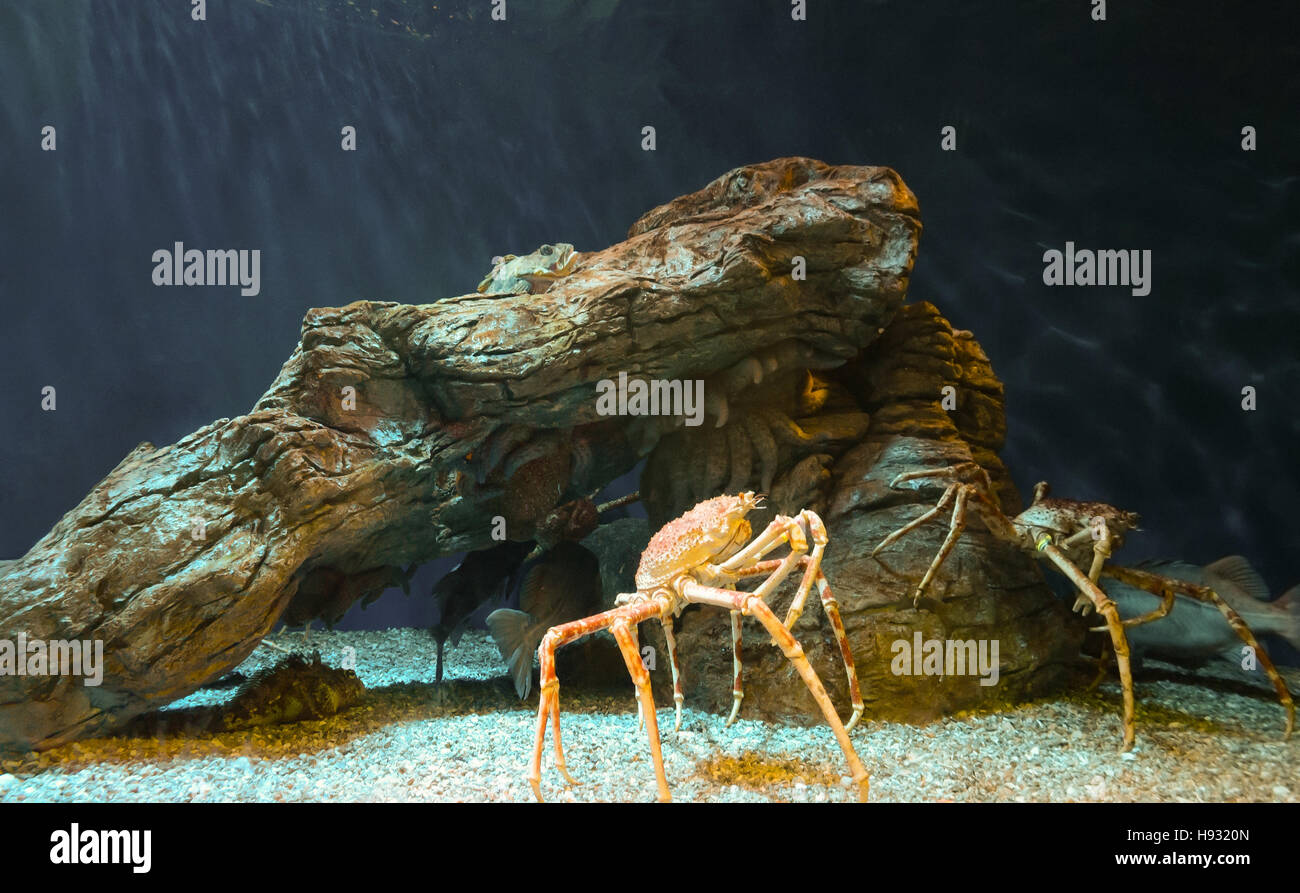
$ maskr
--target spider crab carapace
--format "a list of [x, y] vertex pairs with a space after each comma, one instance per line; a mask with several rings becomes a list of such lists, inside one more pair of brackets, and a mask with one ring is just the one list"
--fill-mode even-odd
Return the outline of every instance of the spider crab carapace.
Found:
[[[743, 697], [741, 681], [741, 616], [755, 616], [800, 675], [831, 727], [847, 761], [861, 800], [867, 800], [869, 778], [847, 735], [862, 714], [863, 705], [850, 646], [835, 601], [820, 565], [828, 537], [819, 516], [807, 509], [792, 517], [778, 516], [752, 540], [746, 514], [760, 505], [761, 498], [750, 492], [707, 499], [659, 530], [644, 550], [635, 579], [637, 591], [618, 596], [614, 609], [549, 629], [538, 648], [541, 686], [535, 745], [528, 777], [537, 799], [541, 800], [541, 764], [548, 720], [552, 720], [557, 769], [570, 784], [578, 784], [566, 770], [560, 732], [559, 689], [554, 656], [557, 648], [599, 630], [609, 629], [617, 641], [636, 689], [651, 749], [660, 801], [670, 801], [650, 681], [638, 648], [637, 625], [655, 618], [663, 624], [673, 676], [676, 724], [680, 728], [683, 697], [672, 620], [689, 604], [704, 604], [730, 609], [734, 659], [733, 706], [728, 725], [735, 720]], [[815, 585], [841, 651], [853, 704], [853, 714], [847, 725], [842, 724], [828, 694], [791, 631]], [[801, 582], [783, 623], [765, 601], [796, 567], [803, 570]], [[737, 582], [755, 577], [766, 577], [753, 592], [736, 590]], [[787, 542], [791, 550], [783, 558], [764, 557]]]

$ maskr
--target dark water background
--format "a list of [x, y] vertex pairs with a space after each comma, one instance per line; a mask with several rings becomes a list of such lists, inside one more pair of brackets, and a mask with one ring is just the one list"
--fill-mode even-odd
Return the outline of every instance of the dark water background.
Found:
[[[1108, 22], [1091, 22], [1088, 2], [837, 2], [810, 0], [809, 22], [792, 23], [785, 0], [510, 1], [508, 23], [490, 22], [487, 1], [431, 3], [233, 0], [208, 3], [208, 21], [195, 24], [182, 0], [0, 3], [0, 427], [0, 557], [20, 556], [141, 440], [169, 443], [216, 418], [246, 413], [291, 353], [305, 310], [365, 298], [417, 303], [472, 290], [497, 255], [563, 239], [586, 251], [620, 240], [636, 216], [739, 165], [790, 154], [895, 167], [919, 197], [925, 227], [910, 293], [976, 334], [1006, 384], [1010, 434], [1003, 455], [1023, 490], [1046, 478], [1060, 495], [1108, 501], [1142, 513], [1145, 523], [1120, 558], [1173, 557], [1204, 563], [1237, 551], [1250, 557], [1277, 593], [1300, 581], [1297, 446], [1300, 440], [1300, 52], [1293, 3], [1110, 3]], [[1042, 252], [1072, 239], [1079, 247], [1152, 249], [1153, 291], [1141, 298], [1122, 288], [1045, 288]], [[263, 291], [153, 287], [151, 253], [180, 239], [193, 248], [261, 248]], [[374, 627], [430, 623], [429, 587], [449, 560], [422, 569], [411, 601], [392, 594], [345, 624]], [[358, 127], [360, 151], [339, 151], [342, 125]], [[39, 151], [41, 125], [58, 127], [58, 152]], [[939, 129], [958, 127], [959, 152], [940, 152]], [[58, 412], [40, 411], [41, 387], [58, 387]], [[640, 151], [641, 125], [657, 127], [658, 151]], [[1258, 151], [1240, 150], [1242, 125], [1258, 128]], [[1241, 411], [1241, 388], [1258, 389], [1258, 411]]]

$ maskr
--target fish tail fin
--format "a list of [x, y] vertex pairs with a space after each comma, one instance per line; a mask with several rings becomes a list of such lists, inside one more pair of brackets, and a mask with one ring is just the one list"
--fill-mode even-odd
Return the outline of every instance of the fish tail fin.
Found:
[[541, 638], [541, 627], [529, 613], [511, 609], [499, 609], [486, 616], [486, 623], [502, 657], [506, 662], [520, 699], [526, 699], [531, 689], [531, 678], [533, 658]]
[[1295, 649], [1300, 650], [1300, 585], [1296, 585], [1286, 592], [1272, 604], [1282, 617], [1281, 628], [1278, 633], [1290, 643]]

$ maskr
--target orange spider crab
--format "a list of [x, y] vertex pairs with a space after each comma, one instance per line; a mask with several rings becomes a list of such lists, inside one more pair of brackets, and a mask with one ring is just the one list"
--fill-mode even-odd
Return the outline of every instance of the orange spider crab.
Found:
[[[1075, 611], [1093, 609], [1107, 622], [1093, 631], [1108, 631], [1118, 667], [1123, 695], [1123, 751], [1131, 750], [1135, 739], [1133, 686], [1125, 628], [1157, 620], [1169, 613], [1178, 594], [1216, 606], [1237, 635], [1252, 649], [1271, 680], [1286, 714], [1285, 737], [1290, 737], [1294, 724], [1295, 710], [1289, 689], [1241, 616], [1210, 588], [1132, 568], [1104, 565], [1113, 549], [1121, 545], [1125, 534], [1137, 527], [1139, 516], [1106, 504], [1049, 498], [1047, 482], [1036, 484], [1032, 505], [1014, 518], [1007, 518], [992, 497], [993, 487], [985, 469], [971, 461], [947, 467], [907, 472], [894, 477], [891, 488], [909, 481], [937, 477], [951, 480], [935, 506], [886, 537], [872, 552], [873, 556], [952, 506], [952, 515], [947, 536], [914, 593], [915, 605], [954, 546], [966, 522], [966, 508], [971, 505], [992, 535], [1028, 553], [1048, 558], [1078, 589]], [[1103, 574], [1162, 597], [1162, 605], [1149, 613], [1126, 619], [1120, 618], [1115, 604], [1097, 584]], [[1079, 567], [1091, 557], [1087, 575]]]
[[[537, 799], [541, 801], [541, 762], [548, 718], [552, 718], [557, 769], [570, 784], [578, 784], [566, 769], [560, 734], [559, 698], [554, 656], [556, 648], [608, 627], [619, 645], [637, 691], [640, 710], [649, 738], [660, 802], [671, 799], [664, 771], [660, 741], [650, 681], [639, 652], [636, 629], [641, 622], [656, 618], [662, 622], [670, 656], [676, 709], [676, 728], [680, 728], [683, 697], [673, 633], [673, 618], [692, 602], [730, 609], [734, 655], [733, 708], [727, 724], [735, 721], [743, 694], [741, 682], [741, 615], [756, 617], [797, 670], [827, 719], [845, 756], [862, 801], [868, 799], [868, 775], [855, 752], [847, 733], [861, 717], [863, 705], [849, 643], [834, 599], [820, 565], [828, 537], [819, 516], [806, 509], [794, 517], [778, 516], [750, 542], [751, 528], [744, 515], [760, 505], [761, 496], [746, 492], [707, 499], [664, 527], [648, 542], [635, 577], [637, 592], [620, 595], [613, 610], [549, 629], [539, 647], [541, 686], [535, 746], [528, 776]], [[826, 691], [790, 629], [801, 613], [811, 587], [815, 584], [839, 645], [851, 691], [853, 714], [847, 726], [843, 725]], [[797, 566], [803, 569], [803, 578], [783, 624], [764, 601]], [[753, 592], [735, 591], [737, 581], [760, 576], [767, 577]], [[765, 555], [787, 542], [791, 551], [782, 558], [764, 560]]]

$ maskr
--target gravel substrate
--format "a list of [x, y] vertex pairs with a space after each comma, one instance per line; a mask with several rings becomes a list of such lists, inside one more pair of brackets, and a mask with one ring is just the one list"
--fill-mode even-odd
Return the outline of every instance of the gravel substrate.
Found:
[[[193, 738], [106, 738], [82, 741], [2, 766], [0, 801], [533, 801], [525, 773], [534, 735], [536, 692], [525, 704], [517, 699], [491, 642], [482, 633], [470, 633], [448, 655], [447, 678], [440, 692], [433, 689], [434, 643], [425, 630], [400, 629], [381, 632], [312, 632], [310, 648], [337, 665], [346, 647], [355, 648], [356, 671], [371, 690], [363, 706], [329, 720]], [[1119, 754], [1119, 687], [1111, 680], [1094, 694], [1037, 702], [999, 713], [953, 716], [927, 726], [866, 722], [851, 734], [872, 779], [871, 799], [882, 801], [1300, 801], [1300, 740], [1281, 741], [1282, 712], [1267, 687], [1254, 697], [1214, 687], [1215, 671], [1164, 673], [1139, 677], [1137, 747], [1129, 754]], [[680, 734], [672, 732], [673, 710], [659, 709], [667, 776], [676, 801], [844, 801], [852, 799], [843, 758], [828, 727], [801, 728], [745, 719], [726, 730], [723, 717], [688, 707]], [[576, 801], [650, 801], [656, 792], [645, 733], [639, 731], [631, 684], [623, 694], [560, 690], [568, 770], [584, 784], [566, 791], [554, 766], [549, 738], [542, 790], [549, 799]], [[283, 653], [263, 646], [239, 669], [246, 674], [280, 659]], [[233, 695], [231, 690], [202, 690], [174, 707], [218, 702]], [[1300, 691], [1300, 671], [1285, 670], [1292, 691]], [[303, 651], [300, 634], [285, 635], [280, 642]]]

